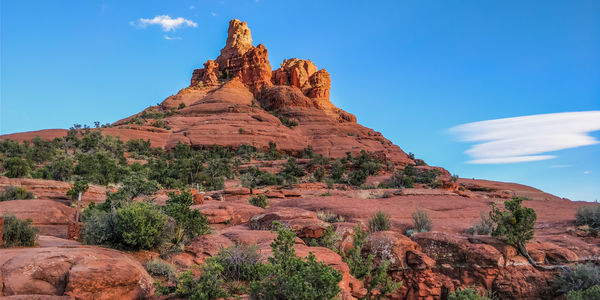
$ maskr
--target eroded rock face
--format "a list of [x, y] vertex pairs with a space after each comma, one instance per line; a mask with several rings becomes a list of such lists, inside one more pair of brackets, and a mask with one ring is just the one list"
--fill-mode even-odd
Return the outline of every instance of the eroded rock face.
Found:
[[0, 249], [0, 295], [4, 296], [19, 295], [41, 295], [70, 296], [76, 299], [141, 299], [152, 295], [153, 285], [153, 280], [139, 263], [126, 254], [119, 251], [95, 247], [59, 247], [12, 249]]
[[5, 214], [11, 214], [20, 219], [31, 219], [33, 226], [37, 227], [42, 235], [49, 235], [64, 238], [69, 237], [69, 226], [75, 222], [75, 209], [53, 200], [31, 199], [29, 200], [16, 200], [0, 202], [0, 215]]

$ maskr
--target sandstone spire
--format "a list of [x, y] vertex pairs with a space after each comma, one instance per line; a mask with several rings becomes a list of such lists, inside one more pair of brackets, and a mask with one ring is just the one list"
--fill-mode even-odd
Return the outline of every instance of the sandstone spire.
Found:
[[233, 54], [237, 54], [239, 55], [243, 54], [247, 51], [252, 48], [252, 41], [251, 32], [246, 22], [243, 22], [237, 19], [234, 19], [229, 22], [228, 35], [225, 47], [221, 51], [221, 56], [229, 56]]

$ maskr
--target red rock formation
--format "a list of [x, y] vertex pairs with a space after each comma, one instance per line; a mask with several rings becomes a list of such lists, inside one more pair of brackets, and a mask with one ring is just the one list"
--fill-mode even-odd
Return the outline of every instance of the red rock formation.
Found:
[[153, 287], [153, 280], [142, 266], [127, 254], [116, 250], [87, 246], [63, 247], [0, 249], [0, 296], [21, 295], [43, 295], [70, 296], [76, 299], [142, 299], [152, 295]]
[[[142, 113], [114, 122], [115, 127], [102, 129], [104, 135], [118, 136], [125, 141], [131, 139], [150, 139], [154, 147], [170, 148], [180, 142], [198, 146], [210, 146], [215, 144], [236, 147], [243, 144], [249, 144], [258, 147], [268, 147], [269, 142], [275, 142], [280, 150], [294, 152], [302, 150], [310, 145], [316, 153], [331, 157], [344, 157], [347, 151], [356, 155], [362, 150], [373, 152], [400, 165], [414, 163], [399, 147], [393, 144], [379, 133], [357, 124], [355, 116], [336, 107], [329, 100], [331, 79], [326, 70], [317, 68], [310, 60], [286, 59], [278, 70], [272, 72], [267, 50], [263, 45], [253, 46], [250, 30], [245, 22], [231, 20], [226, 43], [218, 58], [206, 62], [203, 68], [194, 70], [189, 86], [164, 100], [161, 104], [147, 109], [164, 113], [162, 129], [154, 126], [155, 119], [141, 119]], [[47, 130], [0, 136], [0, 139], [30, 140], [37, 135], [47, 139], [65, 136], [67, 130]], [[275, 115], [281, 116], [298, 122], [298, 127], [288, 128]], [[183, 105], [185, 109], [177, 109]]]

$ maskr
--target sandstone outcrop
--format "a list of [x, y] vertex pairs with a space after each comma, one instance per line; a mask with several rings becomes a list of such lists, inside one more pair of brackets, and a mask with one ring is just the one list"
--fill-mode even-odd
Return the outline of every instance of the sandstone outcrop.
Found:
[[49, 247], [47, 248], [8, 249], [0, 249], [0, 295], [4, 296], [19, 295], [29, 295], [68, 296], [78, 299], [141, 299], [152, 295], [153, 287], [153, 280], [139, 263], [126, 254], [115, 250], [93, 247]]

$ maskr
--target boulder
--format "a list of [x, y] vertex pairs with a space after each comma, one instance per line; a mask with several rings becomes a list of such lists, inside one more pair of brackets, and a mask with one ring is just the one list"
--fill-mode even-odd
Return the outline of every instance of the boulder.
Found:
[[153, 289], [153, 281], [141, 264], [125, 253], [115, 250], [96, 247], [76, 247], [61, 247], [6, 249], [0, 249], [0, 295], [4, 296], [17, 295], [41, 295], [70, 296], [76, 299], [139, 299], [151, 296]]

